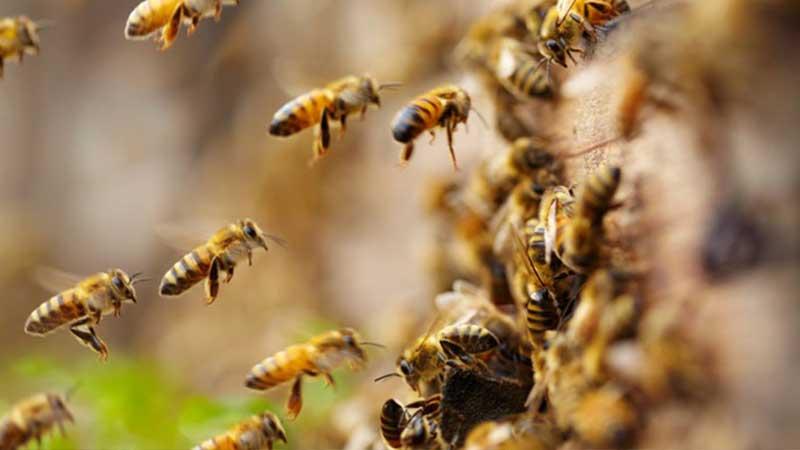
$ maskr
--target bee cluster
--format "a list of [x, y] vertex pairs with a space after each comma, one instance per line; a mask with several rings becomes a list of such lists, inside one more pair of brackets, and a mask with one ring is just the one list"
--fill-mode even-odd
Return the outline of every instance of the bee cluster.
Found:
[[[621, 25], [639, 11], [624, 0], [514, 0], [476, 21], [454, 53], [479, 80], [495, 107], [495, 130], [506, 142], [463, 177], [437, 180], [428, 190], [427, 211], [436, 224], [437, 243], [430, 253], [429, 267], [437, 289], [433, 316], [426, 330], [407, 345], [396, 360], [394, 371], [374, 381], [402, 378], [413, 392], [411, 402], [385, 397], [370, 428], [379, 430], [363, 445], [348, 448], [376, 448], [381, 444], [406, 450], [600, 448], [646, 446], [645, 430], [665, 405], [696, 406], [713, 394], [714, 371], [703, 350], [688, 340], [683, 318], [687, 295], [772, 259], [790, 259], [766, 243], [764, 227], [746, 213], [730, 190], [723, 193], [727, 200], [713, 212], [701, 245], [681, 266], [699, 267], [691, 289], [666, 283], [675, 279], [655, 263], [646, 233], [659, 227], [645, 219], [640, 169], [626, 163], [627, 158], [587, 157], [589, 169], [577, 169], [575, 161], [614, 142], [629, 146], [642, 132], [642, 122], [649, 108], [676, 116], [679, 110], [701, 117], [733, 110], [735, 85], [715, 84], [717, 74], [730, 68], [700, 59], [687, 63], [681, 53], [693, 44], [691, 27], [682, 41], [659, 29], [641, 42], [621, 44], [623, 64], [619, 103], [611, 113], [615, 137], [579, 152], [568, 152], [543, 124], [554, 123], [568, 93], [561, 73], [552, 73], [553, 64], [570, 70], [582, 55], [591, 65], [607, 56], [601, 49]], [[63, 328], [105, 360], [110, 351], [95, 329], [105, 315], [119, 316], [123, 303], [138, 301], [134, 285], [145, 280], [140, 274], [113, 269], [78, 280], [33, 310], [25, 325], [26, 334], [42, 336]], [[303, 380], [318, 377], [333, 386], [332, 372], [343, 366], [359, 370], [369, 361], [364, 346], [377, 346], [350, 328], [340, 328], [290, 346], [253, 365], [243, 385], [257, 392], [288, 384], [287, 417], [294, 420], [303, 407]], [[334, 127], [344, 134], [349, 116], [364, 116], [370, 106], [380, 107], [382, 90], [399, 87], [399, 83], [380, 83], [370, 75], [347, 76], [291, 100], [277, 111], [267, 129], [272, 136], [287, 137], [313, 127], [313, 163], [328, 154]], [[253, 250], [284, 241], [263, 231], [252, 219], [241, 219], [222, 228], [178, 260], [161, 278], [160, 296], [176, 296], [203, 282], [207, 304], [212, 305], [244, 259], [252, 266]], [[444, 128], [453, 169], [459, 170], [452, 135], [473, 111], [472, 98], [461, 86], [446, 84], [423, 93], [402, 107], [389, 127], [395, 140], [402, 145], [400, 164], [412, 158], [415, 140], [425, 133]], [[154, 36], [166, 51], [184, 24], [193, 32], [202, 18], [219, 18], [224, 5], [239, 4], [233, 0], [145, 0], [132, 11], [124, 32], [128, 40]], [[63, 395], [41, 394], [18, 403], [0, 422], [0, 449], [16, 449], [73, 419]], [[278, 416], [267, 410], [198, 445], [195, 449], [268, 449], [288, 437]], [[39, 51], [38, 24], [25, 17], [0, 20], [0, 77], [4, 61]], [[735, 184], [731, 171], [712, 169], [723, 160], [721, 129], [699, 121], [692, 130], [706, 151], [700, 158], [721, 186]], [[733, 38], [723, 27], [697, 54], [709, 56]], [[698, 5], [670, 25], [700, 23], [709, 11]], [[684, 97], [666, 98], [662, 93], [672, 87]], [[572, 92], [582, 92], [579, 83], [572, 83]], [[740, 7], [738, 0], [719, 0]]]

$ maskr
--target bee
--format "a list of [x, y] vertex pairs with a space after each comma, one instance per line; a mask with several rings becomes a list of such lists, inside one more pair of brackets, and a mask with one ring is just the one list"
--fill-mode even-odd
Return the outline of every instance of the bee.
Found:
[[[394, 448], [399, 448], [404, 445], [402, 437], [404, 431], [415, 416], [422, 415], [432, 420], [439, 421], [441, 414], [441, 402], [442, 398], [441, 393], [428, 398], [407, 404], [405, 407], [394, 399], [390, 399], [385, 402], [382, 408], [380, 420], [381, 424], [381, 435], [389, 447]], [[408, 409], [419, 409], [409, 418]]]
[[556, 238], [556, 250], [559, 257], [564, 264], [576, 272], [585, 273], [591, 269], [598, 257], [600, 236], [602, 236], [602, 225], [603, 217], [610, 208], [613, 197], [619, 185], [622, 171], [617, 167], [604, 166], [588, 177], [578, 193], [574, 216], [565, 228], [564, 233]]
[[401, 443], [403, 448], [411, 450], [436, 450], [442, 448], [440, 434], [439, 425], [435, 420], [428, 416], [420, 414], [413, 417], [405, 428], [401, 434]]
[[209, 439], [194, 447], [193, 450], [272, 450], [274, 441], [279, 440], [287, 443], [286, 433], [278, 417], [270, 411], [255, 415], [235, 426], [229, 431]]
[[628, 447], [634, 431], [638, 428], [638, 415], [633, 406], [620, 390], [614, 386], [606, 385], [585, 394], [572, 415], [572, 427], [583, 442], [594, 448], [613, 448]]
[[520, 99], [525, 100], [537, 97], [549, 97], [552, 93], [551, 87], [547, 79], [542, 72], [538, 70], [539, 64], [537, 57], [541, 57], [538, 53], [536, 58], [526, 51], [519, 41], [504, 37], [497, 42], [493, 56], [494, 75], [503, 87]]
[[[200, 20], [209, 17], [213, 17], [218, 21], [221, 15], [223, 5], [238, 5], [239, 0], [143, 0], [129, 15], [125, 28], [125, 38], [129, 40], [142, 40], [156, 34], [156, 41], [161, 43], [160, 50], [166, 50], [172, 45], [178, 34], [182, 23], [188, 24], [188, 35], [193, 34]], [[155, 33], [161, 29], [160, 37]]]
[[489, 160], [487, 170], [487, 178], [492, 185], [498, 186], [500, 190], [507, 194], [525, 177], [540, 169], [548, 169], [556, 179], [560, 174], [556, 167], [554, 167], [555, 157], [553, 153], [547, 149], [546, 141], [535, 138], [524, 137], [517, 139], [503, 151]]
[[593, 40], [597, 40], [597, 34], [596, 27], [600, 27], [624, 13], [629, 12], [630, 8], [626, 0], [558, 0], [556, 7], [558, 14], [558, 25], [561, 26], [568, 20], [573, 21], [581, 26], [582, 30]]
[[41, 438], [52, 429], [57, 426], [64, 435], [64, 421], [74, 422], [74, 418], [66, 405], [65, 398], [58, 394], [46, 393], [41, 393], [23, 400], [15, 404], [10, 412], [0, 420], [0, 450], [13, 450], [22, 448], [34, 439], [41, 445]]
[[39, 39], [38, 32], [41, 27], [26, 16], [20, 16], [13, 18], [0, 18], [0, 79], [3, 78], [4, 60], [18, 60], [21, 64], [25, 54], [33, 55], [37, 55], [39, 51]]
[[182, 257], [163, 277], [159, 288], [161, 296], [178, 296], [205, 278], [206, 303], [210, 304], [214, 302], [219, 292], [220, 274], [224, 272], [227, 276], [222, 281], [227, 284], [233, 277], [235, 266], [245, 255], [252, 267], [252, 250], [259, 247], [268, 252], [267, 239], [284, 246], [284, 241], [278, 237], [265, 234], [252, 219], [243, 219], [218, 230], [205, 244], [197, 247]]
[[463, 449], [468, 450], [542, 450], [557, 448], [562, 439], [552, 425], [543, 421], [536, 421], [527, 414], [521, 414], [499, 421], [486, 421], [472, 428], [467, 436]]
[[414, 140], [426, 130], [430, 132], [432, 139], [435, 135], [433, 129], [438, 126], [446, 129], [450, 157], [455, 170], [459, 170], [452, 142], [452, 135], [459, 123], [467, 123], [469, 113], [472, 108], [470, 96], [462, 88], [452, 85], [446, 85], [434, 89], [418, 97], [397, 113], [392, 122], [392, 130], [393, 136], [396, 141], [405, 145], [401, 153], [401, 164], [406, 164], [411, 158], [414, 148]]
[[79, 282], [72, 288], [61, 292], [43, 303], [30, 314], [25, 325], [25, 332], [30, 335], [43, 336], [67, 324], [70, 331], [80, 342], [99, 354], [100, 360], [106, 360], [108, 355], [108, 347], [96, 334], [94, 327], [99, 324], [103, 315], [113, 314], [116, 318], [120, 316], [122, 304], [129, 301], [136, 303], [135, 283], [147, 280], [136, 273], [130, 276], [121, 269], [109, 269], [108, 271], [95, 274]]
[[346, 363], [354, 370], [366, 364], [367, 356], [362, 346], [367, 345], [380, 345], [363, 341], [357, 332], [349, 328], [326, 332], [312, 338], [307, 342], [293, 345], [265, 359], [254, 366], [246, 377], [245, 386], [257, 390], [266, 390], [294, 379], [287, 405], [288, 416], [293, 419], [297, 416], [302, 408], [302, 376], [314, 377], [322, 375], [327, 385], [335, 385], [331, 373], [334, 369]]
[[345, 133], [348, 115], [358, 113], [364, 118], [369, 105], [380, 107], [380, 90], [398, 87], [398, 83], [380, 84], [370, 75], [348, 76], [335, 81], [320, 89], [315, 89], [296, 98], [283, 105], [275, 114], [269, 127], [269, 133], [274, 136], [290, 136], [312, 126], [319, 125], [315, 130], [316, 135], [313, 147], [314, 155], [312, 162], [324, 156], [330, 147], [330, 122], [339, 121], [341, 134]]

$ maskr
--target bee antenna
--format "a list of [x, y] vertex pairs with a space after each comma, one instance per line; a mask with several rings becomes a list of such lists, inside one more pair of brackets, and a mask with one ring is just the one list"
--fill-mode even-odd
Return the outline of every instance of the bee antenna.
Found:
[[482, 123], [483, 123], [484, 127], [488, 129], [489, 127], [488, 123], [484, 117], [474, 106], [470, 106], [470, 110], [474, 112], [478, 117]]
[[136, 284], [142, 282], [152, 281], [152, 278], [146, 277], [144, 277], [140, 276], [144, 273], [140, 272], [137, 272], [132, 275], [130, 279], [131, 279], [131, 284]]
[[56, 23], [55, 21], [48, 19], [43, 19], [34, 21], [37, 30], [41, 30], [54, 27]]
[[378, 377], [373, 380], [375, 382], [379, 382], [388, 378], [394, 377], [398, 377], [402, 378], [403, 377], [395, 372], [391, 372], [384, 375]]
[[378, 90], [380, 91], [385, 89], [390, 90], [396, 89], [404, 85], [400, 82], [386, 82], [388, 83], [383, 83], [378, 86]]
[[361, 342], [361, 345], [372, 346], [385, 349], [387, 347], [384, 345], [379, 343], [371, 342]]

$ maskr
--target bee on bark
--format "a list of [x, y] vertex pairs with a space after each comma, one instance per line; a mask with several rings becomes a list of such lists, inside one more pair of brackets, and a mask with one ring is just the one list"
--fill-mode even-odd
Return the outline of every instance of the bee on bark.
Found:
[[121, 269], [112, 269], [90, 276], [80, 281], [73, 287], [63, 291], [43, 303], [30, 314], [25, 325], [25, 332], [30, 335], [43, 336], [65, 326], [69, 326], [69, 331], [82, 343], [98, 353], [101, 360], [107, 359], [108, 347], [96, 334], [94, 327], [99, 324], [103, 316], [112, 314], [116, 317], [120, 316], [123, 302], [137, 302], [134, 284], [147, 280], [137, 273], [130, 276]]

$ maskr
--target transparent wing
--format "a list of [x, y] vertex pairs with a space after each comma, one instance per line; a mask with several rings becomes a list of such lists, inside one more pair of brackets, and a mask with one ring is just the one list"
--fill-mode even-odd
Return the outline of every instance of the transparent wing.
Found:
[[558, 0], [556, 6], [558, 13], [558, 24], [562, 23], [573, 6], [577, 0]]
[[86, 277], [66, 272], [47, 266], [39, 266], [34, 269], [32, 276], [36, 283], [49, 292], [55, 293], [63, 291], [74, 287], [82, 281]]
[[221, 228], [220, 223], [214, 223], [209, 220], [201, 220], [188, 223], [167, 223], [159, 224], [154, 227], [155, 234], [166, 244], [176, 250], [183, 251], [188, 251], [206, 242], [215, 232]]

